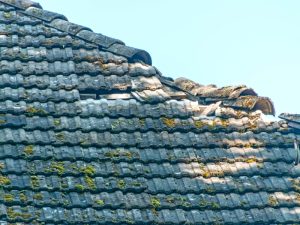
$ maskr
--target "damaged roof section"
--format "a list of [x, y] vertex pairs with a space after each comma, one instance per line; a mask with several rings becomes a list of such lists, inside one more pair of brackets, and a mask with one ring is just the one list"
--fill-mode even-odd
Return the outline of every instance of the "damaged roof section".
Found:
[[218, 88], [218, 87], [214, 85], [210, 85], [204, 86], [185, 78], [179, 78], [175, 80], [175, 84], [184, 90], [199, 98], [200, 103], [205, 105], [220, 102], [220, 106], [231, 107], [240, 110], [247, 110], [251, 111], [260, 110], [267, 115], [275, 115], [275, 109], [273, 103], [269, 98], [263, 97], [258, 96], [254, 90], [243, 85], [237, 86], [230, 86]]

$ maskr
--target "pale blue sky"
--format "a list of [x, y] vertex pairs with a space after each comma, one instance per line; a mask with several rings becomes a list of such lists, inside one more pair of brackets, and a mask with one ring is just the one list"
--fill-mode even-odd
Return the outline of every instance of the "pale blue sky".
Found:
[[175, 77], [184, 76], [203, 84], [215, 84], [219, 86], [245, 84], [255, 89], [259, 95], [269, 97], [274, 101], [277, 114], [284, 112], [300, 113], [300, 0], [173, 0], [86, 0], [82, 1], [76, 0], [36, 0], [46, 9], [64, 14], [71, 21], [91, 28], [96, 32], [120, 39], [128, 45], [146, 50], [152, 55], [153, 64], [166, 76]]

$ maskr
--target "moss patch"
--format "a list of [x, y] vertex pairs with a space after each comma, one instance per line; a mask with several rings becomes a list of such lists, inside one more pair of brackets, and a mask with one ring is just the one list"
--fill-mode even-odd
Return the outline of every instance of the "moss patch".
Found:
[[13, 14], [10, 12], [4, 12], [3, 15], [6, 19], [9, 19], [13, 17]]
[[95, 202], [97, 205], [102, 206], [105, 204], [104, 200], [98, 199], [100, 200], [96, 200]]
[[61, 120], [59, 119], [54, 119], [54, 122], [53, 122], [55, 126], [57, 126], [61, 125]]
[[203, 127], [204, 125], [205, 127], [205, 123], [199, 120], [195, 121], [194, 122], [194, 126], [199, 129]]
[[38, 200], [43, 200], [43, 195], [41, 193], [37, 193], [33, 195], [33, 199]]
[[33, 188], [38, 188], [40, 184], [39, 183], [39, 178], [36, 176], [31, 176], [31, 184]]
[[10, 219], [15, 219], [20, 218], [26, 220], [30, 219], [32, 217], [31, 214], [27, 213], [23, 213], [14, 211], [13, 208], [9, 207], [8, 209], [7, 207], [7, 214]]
[[51, 170], [54, 170], [52, 171], [59, 173], [57, 174], [62, 175], [64, 172], [65, 171], [64, 164], [63, 162], [52, 162], [51, 166]]
[[28, 116], [41, 115], [46, 115], [48, 114], [45, 110], [36, 108], [31, 106], [29, 108], [28, 106], [25, 112]]
[[87, 185], [89, 189], [94, 190], [96, 189], [96, 185], [93, 178], [89, 177], [90, 176], [85, 176], [85, 179], [84, 177], [85, 182]]
[[21, 191], [19, 195], [19, 197], [20, 201], [25, 202], [27, 201], [27, 197], [24, 192]]
[[59, 133], [55, 134], [56, 139], [62, 142], [65, 140], [65, 136], [64, 133], [60, 132], [62, 133]]
[[160, 207], [161, 203], [159, 198], [155, 197], [153, 197], [150, 199], [150, 203], [152, 207], [156, 209]]
[[168, 127], [173, 128], [177, 125], [176, 124], [175, 119], [171, 118], [167, 118], [166, 117], [162, 118], [163, 123]]
[[14, 199], [13, 195], [9, 194], [5, 194], [3, 198], [5, 202], [12, 202]]
[[94, 166], [90, 165], [87, 165], [87, 166], [80, 168], [80, 171], [86, 175], [91, 176], [93, 176], [96, 172], [96, 168], [95, 170]]
[[132, 157], [132, 153], [130, 151], [120, 150], [118, 148], [118, 150], [106, 152], [104, 155], [105, 157], [112, 158], [127, 157], [125, 158], [131, 159]]
[[117, 184], [118, 188], [120, 189], [124, 189], [126, 185], [125, 181], [123, 180], [119, 180]]
[[33, 155], [34, 151], [34, 146], [33, 145], [29, 145], [25, 147], [23, 151], [26, 156]]
[[0, 176], [0, 186], [8, 185], [12, 183], [11, 182], [9, 178], [4, 176]]
[[83, 185], [79, 184], [76, 184], [75, 187], [75, 189], [82, 192], [83, 190], [84, 192], [84, 188], [85, 189]]

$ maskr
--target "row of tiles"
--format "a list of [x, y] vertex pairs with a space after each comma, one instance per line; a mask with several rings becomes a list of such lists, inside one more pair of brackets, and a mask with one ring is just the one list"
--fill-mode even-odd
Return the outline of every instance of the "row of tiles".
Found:
[[57, 36], [62, 37], [66, 36], [68, 34], [67, 33], [59, 31], [59, 30], [46, 26], [42, 24], [32, 25], [19, 25], [15, 23], [8, 24], [2, 23], [0, 25], [0, 33], [2, 33], [2, 35], [12, 35], [14, 34], [20, 36], [25, 36], [29, 35], [36, 36], [43, 35], [47, 37]]
[[[73, 103], [74, 102], [84, 100], [92, 100], [107, 99], [112, 100], [125, 99], [127, 100], [132, 99], [136, 99], [141, 102], [145, 103], [154, 104], [163, 103], [169, 100], [173, 99], [180, 100], [186, 97], [184, 93], [179, 91], [175, 91], [169, 88], [160, 88], [156, 90], [143, 90], [139, 91], [129, 90], [120, 90], [116, 89], [112, 90], [88, 90], [79, 91], [74, 89], [69, 91], [64, 90], [54, 91], [50, 89], [40, 90], [35, 88], [31, 89], [26, 89], [22, 88], [14, 89], [6, 87], [6, 88], [1, 89], [0, 96], [0, 101], [25, 101], [29, 103], [37, 102], [44, 103], [51, 101], [56, 103], [59, 102]], [[139, 84], [140, 87], [147, 86], [143, 82]]]
[[[10, 61], [17, 60], [28, 62], [29, 61], [34, 61], [39, 62], [44, 61], [53, 62], [60, 61], [65, 62], [70, 61], [79, 62], [84, 61], [93, 62], [102, 61], [102, 59], [104, 52], [97, 49], [87, 49], [83, 47], [79, 49], [73, 49], [72, 46], [67, 46], [59, 47], [53, 45], [51, 49], [44, 46], [23, 48], [18, 45], [11, 47], [0, 47], [1, 56], [0, 57], [1, 60], [6, 60]], [[115, 62], [120, 64], [126, 62], [126, 59], [121, 57], [111, 57]], [[40, 44], [42, 45], [46, 43], [51, 44], [51, 42], [55, 38], [49, 38], [45, 40], [40, 40]], [[64, 41], [68, 40], [66, 37], [64, 38], [57, 38], [54, 40], [60, 41]], [[9, 38], [7, 36], [1, 38], [2, 42]], [[17, 38], [22, 40], [20, 36]], [[32, 42], [36, 40], [31, 40]]]
[[34, 116], [40, 115], [43, 116], [47, 115], [60, 116], [70, 116], [70, 117], [78, 115], [82, 117], [93, 117], [91, 116], [100, 117], [106, 116], [115, 117], [137, 117], [141, 118], [148, 117], [152, 117], [156, 118], [161, 117], [173, 117], [186, 118], [195, 114], [195, 112], [199, 111], [199, 106], [197, 103], [187, 100], [179, 101], [173, 100], [153, 105], [151, 104], [140, 104], [136, 99], [124, 100], [119, 99], [115, 100], [100, 99], [102, 100], [84, 100], [71, 103], [64, 102], [58, 103], [51, 102], [43, 103], [36, 102], [31, 104], [24, 101], [17, 102], [9, 101], [0, 101], [0, 113], [23, 114]]
[[19, 160], [10, 159], [0, 160], [1, 170], [2, 174], [26, 174], [50, 176], [52, 175], [67, 176], [82, 176], [87, 175], [92, 176], [111, 177], [115, 176], [122, 177], [128, 177], [163, 178], [172, 177], [176, 178], [189, 177], [202, 177], [206, 178], [215, 177], [223, 177], [230, 176], [234, 177], [247, 176], [255, 176], [255, 175], [264, 177], [271, 176], [283, 176], [300, 177], [300, 167], [295, 167], [293, 163], [278, 162], [274, 163], [266, 162], [255, 162], [258, 160], [254, 158], [252, 159], [246, 159], [241, 162], [236, 162], [200, 163], [196, 162], [188, 163], [178, 163], [174, 164], [166, 163], [159, 164], [157, 163], [150, 163], [144, 164], [140, 162], [135, 162], [131, 163], [125, 162], [103, 162], [99, 161], [88, 163], [81, 161], [74, 162], [66, 161], [54, 161], [56, 160], [43, 161], [39, 160], [29, 161], [25, 159], [17, 159]]
[[48, 145], [32, 145], [4, 144], [0, 146], [0, 159], [3, 160], [9, 159], [40, 160], [51, 160], [77, 162], [77, 161], [90, 162], [125, 162], [131, 163], [138, 162], [145, 164], [154, 163], [169, 163], [173, 164], [178, 163], [189, 163], [193, 162], [202, 163], [216, 163], [225, 162], [229, 163], [242, 162], [246, 162], [250, 163], [255, 162], [259, 163], [264, 162], [284, 162], [288, 164], [293, 162], [296, 157], [296, 152], [294, 148], [235, 148], [237, 147], [229, 148], [172, 148], [168, 149], [164, 148], [147, 148], [143, 149], [133, 148], [108, 148], [110, 147], [99, 148], [91, 147], [85, 148], [78, 146], [71, 147], [67, 146], [56, 147]]
[[[80, 39], [75, 39], [69, 35], [66, 34], [62, 36], [46, 36], [42, 34], [35, 36], [29, 33], [24, 35], [8, 33], [9, 32], [2, 32], [0, 36], [0, 46], [4, 49], [11, 49], [8, 51], [14, 51], [14, 49], [36, 49], [41, 48], [47, 51], [49, 51], [45, 49], [57, 49], [61, 51], [64, 49], [73, 49], [73, 52], [76, 52], [77, 57], [82, 57], [89, 61], [93, 61], [97, 57], [101, 58], [104, 63], [113, 62], [119, 63], [123, 63], [127, 62], [127, 59], [121, 56], [117, 56], [109, 52], [101, 51], [100, 52], [98, 46], [88, 43]], [[91, 58], [88, 56], [92, 56]]]
[[68, 193], [43, 191], [39, 192], [27, 191], [29, 190], [21, 191], [14, 190], [12, 191], [7, 191], [1, 190], [0, 200], [0, 204], [29, 206], [42, 207], [48, 206], [51, 207], [62, 207], [67, 209], [78, 208], [111, 209], [143, 209], [156, 208], [157, 210], [166, 209], [180, 209], [191, 210], [195, 209], [199, 210], [213, 210], [217, 211], [221, 209], [226, 210], [259, 208], [260, 209], [270, 207], [294, 207], [300, 205], [300, 194], [296, 192], [286, 192], [288, 193], [278, 192], [272, 193], [264, 192], [237, 194], [233, 193], [229, 194], [218, 194], [214, 195], [206, 194], [192, 194], [182, 195], [176, 194], [166, 195], [164, 194], [152, 195], [145, 193], [138, 194], [130, 193], [124, 193], [120, 191], [109, 193], [105, 192], [99, 193], [84, 193], [72, 192]]
[[45, 76], [37, 76], [33, 75], [29, 76], [23, 76], [20, 74], [14, 75], [4, 74], [0, 74], [0, 87], [3, 88], [7, 87], [14, 88], [24, 88], [28, 89], [32, 88], [45, 89], [49, 89], [53, 91], [57, 91], [61, 89], [67, 90], [78, 89], [79, 91], [90, 90], [102, 91], [115, 89], [118, 90], [124, 90], [128, 89], [137, 90], [143, 90], [147, 89], [154, 90], [160, 88], [162, 88], [162, 84], [156, 76], [144, 77], [146, 76], [133, 76], [129, 75], [119, 76], [113, 75], [107, 76], [101, 75], [93, 76], [87, 75], [83, 75], [79, 76], [75, 74], [65, 76], [61, 75], [58, 75], [54, 77]]
[[117, 64], [115, 63], [108, 63], [106, 64], [101, 61], [93, 62], [93, 63], [85, 61], [86, 62], [79, 62], [77, 63], [73, 61], [61, 62], [62, 61], [48, 62], [47, 61], [37, 62], [31, 61], [27, 62], [23, 62], [19, 60], [9, 61], [5, 60], [1, 60], [0, 63], [1, 65], [0, 70], [1, 74], [7, 73], [12, 74], [21, 74], [25, 76], [36, 75], [47, 75], [51, 76], [64, 75], [78, 74], [83, 75], [87, 74], [92, 75], [116, 75], [121, 76], [127, 74], [131, 76], [154, 74], [156, 72], [153, 67], [145, 66], [139, 63], [130, 64], [126, 63]]
[[291, 223], [295, 223], [299, 222], [300, 216], [300, 207], [288, 208], [272, 208], [244, 210], [239, 209], [235, 210], [218, 210], [220, 211], [205, 210], [201, 211], [197, 210], [186, 211], [182, 209], [168, 210], [156, 210], [152, 209], [140, 210], [139, 209], [127, 210], [120, 209], [116, 210], [96, 210], [91, 208], [83, 209], [75, 209], [69, 210], [62, 208], [55, 208], [47, 207], [37, 208], [29, 206], [30, 207], [6, 207], [2, 206], [0, 210], [1, 218], [13, 221], [31, 222], [36, 219], [43, 223], [66, 224], [66, 220], [70, 224], [145, 224], [201, 224], [254, 224]]
[[284, 134], [284, 135], [278, 132], [270, 133], [263, 132], [256, 134], [250, 131], [243, 133], [236, 132], [230, 133], [221, 132], [217, 133], [206, 132], [202, 133], [192, 133], [194, 132], [182, 133], [179, 132], [169, 133], [165, 131], [161, 132], [155, 132], [151, 131], [143, 133], [139, 132], [130, 133], [122, 132], [118, 133], [102, 132], [101, 133], [92, 131], [87, 133], [80, 131], [70, 132], [64, 131], [60, 132], [35, 130], [33, 131], [26, 131], [23, 129], [16, 129], [14, 130], [6, 128], [0, 130], [0, 144], [12, 143], [17, 144], [23, 143], [26, 144], [40, 144], [44, 145], [51, 144], [59, 146], [60, 145], [68, 145], [73, 146], [77, 145], [86, 146], [105, 147], [109, 146], [114, 147], [138, 147], [142, 148], [157, 147], [168, 147], [166, 148], [182, 147], [186, 148], [191, 147], [203, 148], [207, 147], [211, 148], [220, 147], [288, 147], [294, 147], [294, 140], [300, 136], [294, 133]]
[[38, 25], [42, 24], [42, 21], [31, 17], [26, 16], [13, 9], [10, 11], [7, 9], [3, 9], [5, 10], [0, 10], [0, 23], [3, 24], [11, 24], [13, 23], [19, 25], [30, 25], [35, 26], [33, 25]]
[[300, 187], [300, 182], [299, 178], [294, 178], [287, 176], [271, 176], [267, 177], [255, 176], [249, 177], [245, 176], [235, 177], [230, 176], [224, 177], [215, 177], [205, 178], [201, 176], [192, 178], [188, 177], [176, 178], [172, 177], [162, 178], [149, 178], [149, 179], [142, 177], [135, 178], [127, 177], [108, 177], [92, 177], [87, 174], [79, 177], [69, 176], [64, 177], [59, 175], [52, 175], [48, 176], [42, 175], [16, 175], [11, 174], [7, 175], [2, 175], [0, 181], [4, 190], [24, 190], [47, 191], [54, 192], [52, 191], [71, 192], [92, 192], [92, 193], [121, 191], [126, 193], [128, 192], [141, 193], [145, 192], [151, 194], [186, 194], [190, 193], [199, 194], [212, 194], [222, 193], [226, 194], [231, 193], [235, 193], [240, 194], [248, 192], [258, 192], [262, 191], [269, 192], [285, 192], [294, 191], [298, 192]]
[[22, 128], [28, 131], [37, 130], [71, 131], [80, 130], [84, 132], [96, 131], [100, 132], [109, 131], [113, 133], [141, 131], [141, 132], [152, 131], [167, 131], [172, 132], [176, 131], [187, 132], [193, 132], [197, 133], [202, 132], [224, 132], [228, 133], [237, 131], [238, 132], [242, 132], [251, 131], [255, 133], [266, 132], [270, 133], [278, 131], [284, 133], [291, 132], [286, 123], [265, 121], [261, 119], [252, 119], [248, 118], [238, 119], [227, 119], [213, 118], [193, 119], [191, 118], [187, 119], [160, 117], [162, 118], [126, 118], [122, 117], [118, 118], [111, 118], [107, 117], [99, 118], [96, 117], [82, 118], [78, 116], [72, 117], [58, 117], [44, 116], [44, 117], [20, 115], [2, 114], [4, 115], [0, 115], [0, 128]]

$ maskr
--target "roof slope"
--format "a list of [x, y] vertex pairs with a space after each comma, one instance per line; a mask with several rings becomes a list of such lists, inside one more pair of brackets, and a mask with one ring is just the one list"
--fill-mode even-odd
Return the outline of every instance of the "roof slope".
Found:
[[297, 223], [300, 219], [300, 168], [293, 165], [297, 155], [294, 148], [300, 137], [298, 127], [289, 126], [290, 119], [299, 125], [299, 120], [284, 118], [288, 121], [267, 121], [261, 112], [274, 115], [274, 107], [270, 99], [258, 96], [253, 90], [244, 86], [218, 88], [214, 86], [203, 86], [183, 78], [174, 81], [161, 75], [159, 71], [151, 65], [151, 57], [147, 52], [126, 46], [121, 41], [93, 33], [90, 29], [69, 23], [64, 16], [42, 10], [39, 4], [23, 0], [0, 0], [0, 197], [0, 216], [1, 224], [20, 222], [24, 224], [270, 224], [286, 224]]

